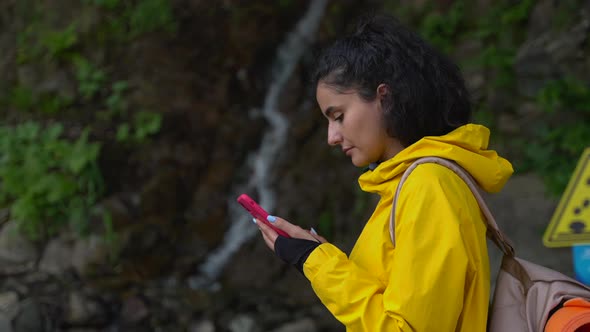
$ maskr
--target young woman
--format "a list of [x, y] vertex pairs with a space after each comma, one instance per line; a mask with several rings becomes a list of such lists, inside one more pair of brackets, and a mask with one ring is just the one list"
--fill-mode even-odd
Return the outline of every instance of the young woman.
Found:
[[261, 222], [257, 223], [268, 246], [281, 258], [298, 268], [310, 281], [314, 291], [334, 316], [345, 325], [348, 331], [454, 331], [473, 332], [486, 330], [490, 285], [489, 263], [486, 242], [486, 228], [478, 204], [465, 183], [449, 169], [436, 164], [424, 164], [417, 167], [402, 187], [395, 213], [395, 244], [390, 240], [389, 223], [393, 197], [402, 174], [413, 161], [421, 157], [436, 156], [455, 161], [472, 175], [483, 189], [489, 192], [498, 192], [512, 173], [512, 165], [488, 148], [489, 129], [469, 122], [471, 111], [467, 90], [457, 66], [391, 17], [379, 16], [363, 20], [354, 33], [336, 41], [319, 56], [314, 78], [317, 102], [328, 123], [328, 143], [341, 148], [355, 166], [370, 166], [358, 180], [363, 191], [380, 194], [380, 200], [365, 226], [349, 256], [317, 235], [278, 217], [270, 216], [269, 221], [291, 235], [291, 239], [283, 237]]

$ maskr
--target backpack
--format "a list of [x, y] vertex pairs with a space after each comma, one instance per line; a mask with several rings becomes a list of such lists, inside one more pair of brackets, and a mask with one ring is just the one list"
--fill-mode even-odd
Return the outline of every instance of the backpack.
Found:
[[[487, 236], [503, 253], [502, 263], [498, 275], [492, 301], [488, 315], [488, 332], [525, 332], [543, 332], [547, 322], [552, 314], [562, 307], [565, 302], [571, 299], [578, 298], [590, 301], [590, 287], [583, 284], [557, 271], [533, 263], [515, 256], [515, 251], [508, 238], [499, 228], [494, 218], [478, 190], [478, 186], [469, 173], [453, 161], [437, 157], [424, 157], [413, 162], [403, 174], [394, 196], [389, 228], [392, 242], [395, 246], [395, 211], [398, 197], [403, 184], [412, 171], [419, 165], [425, 163], [435, 163], [449, 168], [465, 181], [478, 202], [486, 220]], [[571, 332], [575, 329], [563, 329]], [[589, 308], [585, 314], [590, 314]]]

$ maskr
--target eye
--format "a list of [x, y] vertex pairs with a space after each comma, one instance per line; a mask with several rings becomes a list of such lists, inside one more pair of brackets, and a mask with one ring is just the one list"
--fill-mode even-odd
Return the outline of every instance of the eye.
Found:
[[334, 115], [334, 121], [341, 123], [343, 120], [343, 115], [342, 113], [338, 113]]

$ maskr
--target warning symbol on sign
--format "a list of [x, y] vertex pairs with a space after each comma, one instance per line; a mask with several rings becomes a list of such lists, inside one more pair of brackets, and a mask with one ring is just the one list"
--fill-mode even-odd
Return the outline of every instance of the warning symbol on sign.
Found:
[[544, 245], [548, 247], [562, 247], [571, 246], [575, 244], [590, 244], [590, 148], [586, 148], [573, 174], [553, 216], [545, 232], [543, 239]]

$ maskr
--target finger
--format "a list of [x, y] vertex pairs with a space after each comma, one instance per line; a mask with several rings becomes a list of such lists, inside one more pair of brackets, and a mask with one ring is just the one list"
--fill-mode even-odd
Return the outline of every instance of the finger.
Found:
[[262, 232], [261, 232], [263, 239], [268, 248], [272, 250], [274, 253], [274, 245], [275, 241], [272, 240], [269, 236]]
[[328, 242], [327, 239], [326, 239], [323, 237], [319, 235], [315, 235], [314, 237], [318, 240], [319, 240], [320, 243], [324, 243]]
[[309, 230], [309, 233], [314, 239], [320, 243], [324, 243], [328, 242], [325, 238], [317, 233], [313, 227]]
[[256, 220], [256, 223], [264, 238], [265, 242], [270, 249], [274, 251], [274, 243], [276, 239], [278, 236], [277, 232], [263, 222], [259, 221], [261, 220]]
[[268, 220], [273, 226], [278, 228], [288, 233], [291, 237], [311, 240], [316, 242], [316, 239], [308, 231], [304, 229], [299, 226], [293, 224], [282, 218], [275, 216], [269, 216]]
[[313, 227], [309, 230], [310, 235], [319, 242], [322, 243], [326, 243], [327, 241], [326, 239], [318, 234]]
[[298, 238], [308, 238], [309, 236], [308, 232], [298, 226], [293, 224], [286, 220], [280, 217], [274, 216], [268, 216], [268, 220], [272, 226], [287, 232], [290, 236]]

